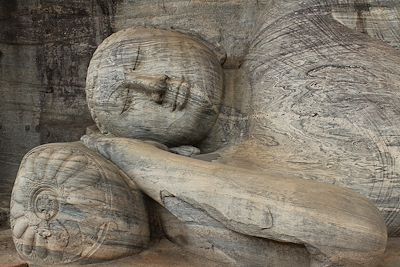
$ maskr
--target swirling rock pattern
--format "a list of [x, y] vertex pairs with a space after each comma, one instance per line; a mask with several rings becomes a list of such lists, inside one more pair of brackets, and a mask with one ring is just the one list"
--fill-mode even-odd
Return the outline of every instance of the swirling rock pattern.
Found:
[[[348, 187], [370, 198], [380, 208], [392, 235], [399, 234], [398, 151], [398, 88], [399, 74], [396, 68], [399, 62], [398, 52], [385, 44], [349, 29], [348, 23], [337, 15], [341, 7], [354, 4], [357, 14], [356, 30], [373, 36], [382, 31], [367, 30], [363, 12], [374, 1], [298, 1], [268, 1], [271, 5], [266, 15], [260, 17], [258, 28], [241, 68], [249, 80], [249, 108], [247, 140], [235, 147], [233, 153], [222, 151], [217, 158], [222, 162], [254, 169], [229, 169], [224, 165], [204, 164], [161, 153], [136, 144], [106, 142], [94, 148], [102, 151], [104, 157], [111, 158], [135, 180], [147, 194], [175, 212], [182, 222], [196, 224], [192, 216], [200, 219], [192, 230], [205, 224], [216, 224], [244, 234], [305, 245], [320, 266], [353, 265], [369, 266], [383, 251], [386, 240], [386, 229], [379, 214], [369, 202], [354, 192], [295, 178], [311, 179]], [[87, 96], [92, 115], [102, 132], [119, 136], [148, 139], [170, 145], [193, 144], [203, 139], [216, 120], [221, 99], [222, 79], [218, 58], [206, 44], [176, 32], [138, 27], [123, 31], [108, 38], [98, 49], [90, 65], [88, 76]], [[63, 203], [71, 204], [71, 211], [84, 203], [83, 197], [71, 202], [56, 182], [40, 182], [44, 175], [38, 175], [34, 182], [15, 184], [21, 188], [13, 203], [13, 229], [17, 245], [23, 254], [49, 262], [50, 251], [62, 251], [61, 262], [101, 259], [101, 248], [108, 249], [101, 236], [109, 230], [107, 222], [100, 220], [95, 234], [81, 225], [87, 225], [83, 218], [61, 219], [60, 214], [75, 215], [80, 212], [68, 212]], [[112, 207], [102, 185], [102, 180], [83, 181], [101, 191], [92, 198], [100, 198], [100, 204], [83, 205], [93, 207]], [[194, 238], [193, 249], [213, 248], [209, 230], [198, 237], [191, 232], [185, 236]], [[162, 199], [160, 192], [165, 188], [182, 198], [185, 203]], [[396, 34], [386, 34], [380, 38], [396, 48]], [[42, 174], [49, 167], [35, 159], [33, 170]], [[21, 215], [18, 203], [25, 203], [28, 211]], [[169, 225], [170, 236], [176, 237], [173, 226]], [[216, 245], [225, 239], [213, 236]], [[240, 192], [245, 198], [235, 196], [232, 192]], [[17, 198], [26, 193], [26, 202]], [[76, 162], [85, 163], [84, 157]], [[79, 240], [92, 240], [88, 244]], [[198, 208], [207, 214], [199, 214]], [[98, 249], [92, 243], [101, 244]]]
[[266, 262], [270, 266], [289, 267], [293, 266], [294, 261], [297, 267], [306, 267], [310, 266], [310, 256], [304, 246], [289, 243], [275, 242], [271, 240], [241, 234], [231, 230], [218, 221], [209, 216], [205, 211], [195, 208], [188, 203], [165, 192], [162, 192], [161, 197], [164, 208], [160, 206], [158, 209], [164, 230], [169, 240], [192, 253], [228, 266], [247, 267], [245, 266], [261, 267], [266, 266]]
[[97, 49], [89, 65], [86, 88], [88, 104], [91, 114], [102, 133], [110, 133], [123, 137], [148, 139], [171, 145], [193, 144], [203, 139], [212, 127], [218, 115], [222, 96], [222, 72], [220, 60], [208, 45], [198, 40], [178, 32], [148, 28], [136, 27], [117, 32], [106, 39]]
[[[254, 245], [250, 236], [304, 245], [311, 255], [312, 266], [371, 266], [380, 259], [385, 249], [387, 234], [383, 219], [376, 207], [365, 198], [351, 190], [313, 181], [308, 181], [281, 174], [264, 173], [213, 162], [208, 162], [174, 154], [137, 140], [90, 135], [82, 138], [83, 143], [119, 166], [146, 194], [163, 206], [185, 224], [190, 224], [188, 233], [182, 232], [180, 244], [189, 250], [199, 248], [199, 252], [223, 261], [236, 261], [246, 266], [257, 266], [262, 259], [258, 258], [246, 265], [246, 250], [254, 251], [250, 247]], [[247, 236], [242, 238], [227, 231], [223, 238], [218, 238], [219, 233], [215, 227], [223, 226], [228, 229]], [[166, 232], [177, 238], [176, 230], [171, 228], [171, 223], [164, 224]], [[235, 249], [221, 246], [230, 236]], [[204, 246], [214, 248], [215, 252], [205, 253]], [[235, 254], [234, 249], [240, 250], [241, 255]], [[249, 246], [245, 249], [239, 247], [244, 244]]]
[[[266, 172], [283, 172], [294, 177], [319, 181], [349, 188], [369, 198], [381, 211], [391, 236], [400, 236], [400, 148], [400, 115], [400, 73], [399, 68], [400, 56], [396, 34], [390, 35], [389, 28], [396, 32], [392, 26], [393, 14], [398, 14], [399, 1], [340, 1], [332, 0], [310, 1], [277, 1], [276, 6], [264, 15], [242, 67], [250, 82], [251, 108], [249, 115], [249, 129], [245, 141], [234, 148], [231, 155], [227, 153], [221, 156], [221, 162]], [[338, 22], [349, 24], [349, 20], [344, 20], [349, 11], [370, 14], [365, 21], [368, 26], [364, 35]], [[392, 14], [390, 20], [383, 15], [376, 25], [372, 20], [377, 13]], [[380, 41], [374, 37], [387, 28]]]
[[113, 165], [87, 149], [80, 143], [54, 144], [41, 146], [34, 149], [26, 155], [21, 164], [17, 177], [12, 195], [11, 210], [11, 223], [14, 241], [17, 249], [21, 256], [28, 261], [37, 264], [61, 264], [73, 262], [85, 263], [113, 259], [139, 252], [147, 245], [149, 238], [149, 231], [146, 213], [141, 193], [132, 185], [128, 186], [122, 173]]

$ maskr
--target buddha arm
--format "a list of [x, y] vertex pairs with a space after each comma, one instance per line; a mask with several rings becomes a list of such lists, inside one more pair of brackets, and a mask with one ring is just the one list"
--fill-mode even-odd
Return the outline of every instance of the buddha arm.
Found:
[[148, 195], [162, 205], [164, 196], [174, 196], [187, 202], [196, 208], [200, 209], [232, 230], [244, 234], [280, 241], [304, 244], [317, 261], [329, 266], [335, 264], [358, 265], [367, 264], [383, 253], [386, 243], [386, 227], [376, 208], [366, 199], [352, 191], [334, 186], [311, 181], [307, 181], [288, 177], [257, 173], [242, 169], [215, 163], [205, 162], [173, 154], [136, 140], [121, 138], [110, 138], [92, 135], [83, 137], [82, 141], [90, 148], [96, 151], [116, 164]]

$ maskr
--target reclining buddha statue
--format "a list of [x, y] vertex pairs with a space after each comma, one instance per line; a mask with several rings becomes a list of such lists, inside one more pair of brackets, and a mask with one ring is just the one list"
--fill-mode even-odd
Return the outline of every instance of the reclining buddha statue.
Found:
[[354, 32], [334, 19], [328, 5], [313, 5], [314, 1], [288, 1], [276, 5], [261, 19], [244, 61], [235, 71], [234, 80], [220, 67], [225, 59], [223, 49], [192, 35], [177, 31], [145, 27], [132, 27], [113, 34], [98, 47], [89, 65], [86, 83], [87, 103], [97, 129], [90, 129], [80, 142], [49, 144], [35, 148], [24, 157], [14, 187], [11, 206], [11, 222], [16, 249], [27, 262], [44, 265], [76, 263], [83, 264], [115, 259], [135, 254], [148, 248], [152, 240], [149, 216], [156, 216], [166, 237], [184, 250], [227, 266], [305, 266], [375, 266], [385, 250], [387, 236], [398, 236], [400, 232], [398, 159], [399, 113], [400, 55], [396, 49], [371, 37]]

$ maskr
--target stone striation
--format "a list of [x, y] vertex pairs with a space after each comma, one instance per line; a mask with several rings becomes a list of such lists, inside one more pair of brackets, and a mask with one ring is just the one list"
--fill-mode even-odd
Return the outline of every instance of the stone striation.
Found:
[[105, 1], [85, 0], [59, 1], [47, 0], [43, 1], [21, 0], [2, 1], [0, 5], [0, 179], [0, 207], [4, 208], [8, 206], [12, 185], [20, 161], [25, 153], [35, 146], [49, 142], [78, 140], [87, 126], [93, 123], [90, 117], [85, 100], [85, 80], [88, 63], [94, 51], [100, 42], [111, 33], [110, 18], [112, 13], [109, 9], [111, 2], [105, 5]]
[[150, 236], [147, 212], [145, 208], [143, 195], [133, 183], [129, 182], [122, 172], [112, 164], [86, 148], [80, 143], [72, 143], [66, 144], [60, 143], [40, 146], [29, 152], [22, 161], [16, 180], [11, 203], [11, 224], [14, 242], [19, 253], [27, 262], [43, 265], [96, 262], [128, 256], [139, 252], [148, 246]]

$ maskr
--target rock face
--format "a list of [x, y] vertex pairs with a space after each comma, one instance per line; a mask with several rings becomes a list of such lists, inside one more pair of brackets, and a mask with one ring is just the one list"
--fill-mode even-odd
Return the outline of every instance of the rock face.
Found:
[[85, 100], [85, 81], [87, 66], [92, 55], [98, 44], [111, 33], [108, 5], [105, 1], [85, 1], [81, 0], [63, 1], [36, 1], [14, 0], [0, 2], [0, 187], [0, 208], [8, 206], [12, 186], [19, 163], [25, 153], [35, 146], [49, 142], [78, 140], [87, 126], [93, 123], [90, 117]]
[[137, 253], [147, 247], [149, 240], [149, 226], [142, 193], [137, 188], [134, 184], [128, 185], [124, 176], [114, 165], [108, 162], [79, 143], [51, 144], [38, 147], [28, 153], [23, 160], [17, 176], [11, 202], [11, 224], [15, 245], [20, 255], [29, 262], [42, 265], [63, 264], [74, 262], [87, 263], [119, 258]]
[[[284, 169], [287, 174], [350, 188], [372, 200], [384, 216], [390, 236], [400, 235], [400, 214], [398, 210], [400, 195], [399, 143], [400, 129], [400, 99], [399, 95], [400, 73], [398, 66], [400, 62], [400, 54], [398, 50], [382, 42], [351, 30], [334, 20], [330, 13], [330, 6], [309, 7], [305, 5], [297, 6], [295, 2], [284, 4], [266, 15], [246, 58], [242, 67], [249, 77], [252, 97], [248, 137], [233, 154], [233, 159], [224, 159], [233, 164], [248, 163], [248, 167], [267, 171]], [[294, 10], [282, 16], [281, 9]]]
[[[261, 14], [267, 13], [270, 3], [266, 1], [238, 0], [205, 2], [201, 1], [170, 1], [142, 0], [136, 1], [98, 0], [84, 1], [80, 0], [66, 1], [16, 1], [3, 1], [0, 6], [0, 95], [0, 193], [0, 207], [5, 211], [0, 214], [5, 215], [14, 178], [23, 155], [34, 146], [49, 142], [78, 140], [87, 125], [92, 123], [86, 104], [84, 88], [88, 63], [94, 51], [101, 41], [113, 32], [132, 26], [149, 26], [167, 29], [175, 29], [201, 38], [225, 51], [226, 57], [224, 64], [225, 84], [227, 88], [240, 81], [236, 68], [243, 62], [254, 33], [254, 29]], [[384, 41], [394, 47], [399, 47], [399, 37], [397, 13], [399, 6], [398, 1], [370, 1], [314, 1], [316, 6], [320, 2], [331, 4], [334, 18], [350, 28]], [[244, 98], [250, 93], [236, 86], [237, 94], [231, 94], [232, 90], [226, 90], [220, 120], [231, 121], [215, 128], [211, 134], [220, 137], [204, 142], [203, 148], [210, 151], [216, 145], [223, 146], [228, 141], [241, 135], [241, 129], [247, 126], [247, 117], [242, 115], [248, 108], [237, 104], [237, 99]]]
[[[101, 36], [105, 33], [132, 26], [108, 37], [95, 52], [88, 70], [86, 84], [88, 107], [100, 133], [94, 129], [78, 143], [48, 145], [34, 149], [22, 161], [13, 191], [11, 206], [11, 224], [16, 246], [20, 254], [33, 264], [82, 263], [109, 260], [139, 252], [147, 246], [151, 235], [142, 193], [158, 203], [150, 218], [160, 218], [152, 227], [186, 250], [214, 261], [233, 266], [291, 265], [294, 260], [300, 266], [374, 266], [383, 255], [388, 235], [400, 235], [398, 149], [400, 72], [396, 69], [400, 61], [397, 33], [390, 33], [399, 3], [389, 1], [274, 1], [231, 1], [211, 2], [153, 1], [93, 2], [89, 13], [79, 12], [75, 4], [38, 6], [40, 10], [56, 14], [62, 20], [64, 14], [93, 17], [100, 13], [98, 23], [107, 27], [78, 20], [79, 32], [71, 31], [71, 36], [81, 36]], [[89, 120], [83, 104], [83, 93], [74, 95], [75, 103], [57, 102], [61, 97], [47, 98], [40, 94], [29, 103], [39, 102], [37, 142], [56, 141], [50, 130], [45, 136], [41, 125], [55, 125], [54, 121], [68, 121], [79, 126], [73, 134], [61, 133], [62, 138], [75, 140]], [[58, 96], [54, 88], [66, 93], [63, 84], [54, 83], [53, 77], [72, 77], [75, 72], [80, 74], [64, 84], [78, 87], [83, 78], [82, 63], [72, 56], [61, 61], [71, 73], [63, 73], [56, 57], [41, 58], [43, 51], [35, 50], [35, 64], [31, 75], [46, 84], [44, 93]], [[64, 39], [64, 31], [49, 32], [49, 39], [40, 44], [50, 54]], [[41, 17], [31, 10], [30, 14], [42, 37], [47, 34]], [[9, 60], [0, 62], [5, 77], [13, 71]], [[377, 18], [376, 11], [383, 13], [376, 29], [369, 25]], [[26, 5], [3, 5], [14, 13]], [[54, 105], [61, 109], [60, 114], [47, 112]], [[22, 116], [10, 124], [18, 125], [26, 119]], [[80, 44], [76, 51], [86, 51]], [[52, 43], [53, 36], [62, 38]], [[79, 121], [73, 116], [83, 114]], [[197, 7], [195, 15], [189, 10]], [[5, 78], [3, 84], [12, 84]]]
[[[242, 0], [218, 1], [205, 2], [201, 1], [175, 1], [141, 0], [137, 1], [119, 0], [76, 0], [66, 1], [50, 0], [38, 1], [13, 0], [0, 3], [0, 172], [0, 217], [7, 221], [8, 206], [13, 182], [23, 155], [35, 146], [50, 142], [76, 141], [84, 132], [86, 127], [93, 123], [86, 104], [85, 89], [85, 81], [88, 64], [97, 46], [111, 33], [133, 26], [150, 26], [167, 29], [175, 28], [206, 40], [225, 51], [228, 56], [224, 65], [230, 68], [239, 66], [244, 55], [252, 33], [250, 29], [254, 26], [259, 11], [264, 9], [268, 5], [264, 1]], [[223, 112], [235, 113], [234, 109], [228, 109]], [[234, 129], [224, 129], [229, 132]]]

